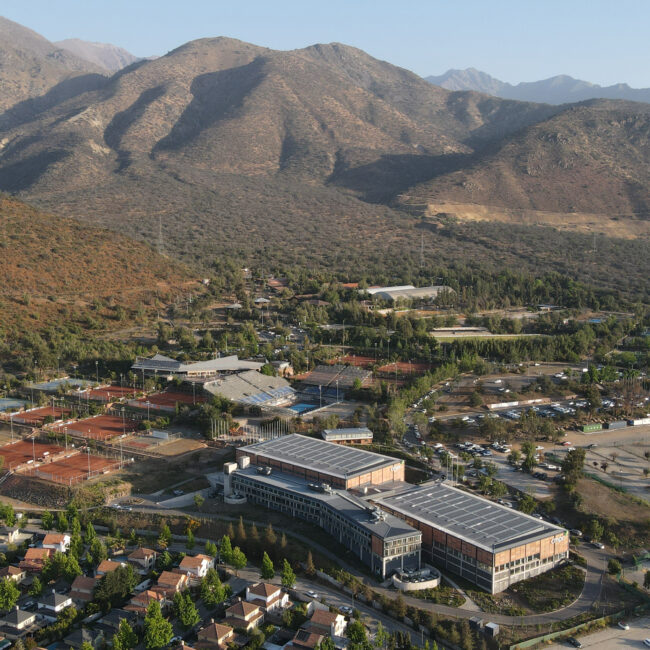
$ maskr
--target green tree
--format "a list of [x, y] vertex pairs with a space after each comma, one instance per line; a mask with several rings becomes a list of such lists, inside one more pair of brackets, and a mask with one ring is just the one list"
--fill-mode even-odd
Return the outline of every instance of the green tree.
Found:
[[275, 532], [271, 523], [269, 523], [265, 530], [264, 537], [264, 542], [267, 547], [274, 547], [277, 542], [277, 536]]
[[93, 645], [89, 642], [83, 642], [80, 647], [80, 650], [94, 650], [94, 649]]
[[43, 529], [47, 530], [51, 530], [54, 524], [54, 517], [51, 512], [46, 510], [41, 514], [42, 525]]
[[275, 571], [273, 563], [266, 551], [264, 551], [261, 564], [261, 578], [265, 580], [270, 580], [275, 576]]
[[584, 464], [586, 452], [585, 448], [578, 448], [568, 452], [565, 458], [562, 462], [562, 471], [565, 476], [565, 482], [574, 485], [583, 473]]
[[158, 545], [162, 548], [166, 548], [169, 544], [171, 540], [171, 531], [167, 523], [163, 523], [161, 526], [159, 535], [158, 540]]
[[194, 534], [191, 529], [187, 531], [186, 547], [190, 550], [194, 548], [195, 544], [195, 539]]
[[89, 544], [97, 537], [96, 532], [92, 523], [92, 522], [89, 521], [86, 528], [85, 540], [87, 544]]
[[63, 577], [67, 582], [72, 583], [77, 576], [82, 575], [82, 571], [76, 556], [71, 554], [66, 557], [66, 560], [63, 573]]
[[7, 611], [13, 608], [20, 596], [20, 592], [13, 579], [7, 577], [1, 580], [0, 581], [0, 609]]
[[38, 597], [42, 594], [43, 590], [43, 585], [39, 577], [40, 576], [35, 575], [29, 590], [29, 595], [33, 597]]
[[232, 560], [232, 555], [233, 551], [231, 543], [231, 538], [227, 535], [223, 535], [220, 545], [220, 560], [227, 564], [230, 564]]
[[608, 562], [607, 571], [612, 575], [619, 574], [622, 570], [622, 566], [619, 560], [614, 558], [610, 558]]
[[201, 509], [205, 501], [205, 499], [202, 495], [197, 493], [193, 498], [196, 509], [199, 510]]
[[67, 517], [65, 513], [61, 511], [58, 513], [56, 527], [57, 530], [62, 533], [67, 532], [69, 525]]
[[197, 624], [200, 620], [200, 618], [198, 610], [193, 602], [189, 591], [177, 592], [174, 596], [174, 611], [176, 616], [180, 621], [182, 626], [187, 630]]
[[171, 554], [167, 551], [164, 551], [158, 555], [156, 561], [156, 567], [158, 571], [162, 571], [170, 569], [172, 567], [173, 561]]
[[119, 568], [102, 576], [95, 588], [94, 597], [103, 609], [107, 611], [111, 607], [120, 604], [133, 590], [137, 583], [137, 578], [131, 565], [117, 567]]
[[530, 441], [524, 441], [521, 446], [521, 450], [524, 456], [524, 459], [522, 465], [526, 471], [530, 471], [534, 468], [537, 463], [535, 459], [536, 451], [535, 444]]
[[346, 630], [346, 635], [352, 644], [366, 645], [368, 641], [366, 630], [364, 624], [358, 620], [353, 620], [348, 623]]
[[246, 566], [247, 562], [247, 559], [245, 555], [237, 545], [232, 550], [231, 560], [230, 563], [235, 570], [235, 574], [238, 575], [238, 571]]
[[103, 560], [107, 559], [108, 553], [106, 546], [99, 538], [95, 537], [90, 543], [86, 556], [89, 564], [94, 567], [98, 566]]
[[113, 650], [131, 650], [137, 646], [139, 640], [137, 635], [132, 628], [126, 619], [121, 619], [119, 625], [118, 632], [114, 635], [112, 640]]
[[316, 568], [314, 564], [311, 550], [309, 550], [307, 556], [305, 567], [305, 572], [307, 576], [312, 577], [316, 574]]
[[388, 638], [388, 635], [380, 620], [377, 625], [377, 629], [376, 630], [374, 639], [373, 644], [376, 648], [383, 648], [385, 645]]
[[227, 588], [220, 581], [217, 571], [213, 568], [209, 568], [201, 583], [200, 590], [201, 598], [208, 608], [213, 608], [224, 601], [227, 597]]
[[296, 577], [294, 572], [290, 564], [286, 558], [283, 561], [283, 565], [281, 581], [282, 586], [286, 588], [292, 588], [296, 581]]
[[650, 570], [646, 570], [644, 576], [644, 588], [650, 590]]
[[217, 553], [218, 553], [218, 549], [215, 543], [210, 541], [206, 541], [205, 548], [205, 554], [213, 558], [216, 557]]
[[518, 504], [518, 509], [523, 513], [530, 514], [536, 510], [537, 503], [533, 497], [529, 494], [524, 494], [520, 500]]
[[148, 606], [144, 621], [144, 642], [147, 650], [156, 650], [165, 646], [169, 643], [173, 636], [173, 629], [171, 623], [163, 617], [160, 605], [158, 601], [152, 600]]
[[596, 517], [590, 520], [587, 531], [592, 540], [596, 541], [600, 541], [604, 534], [604, 526]]

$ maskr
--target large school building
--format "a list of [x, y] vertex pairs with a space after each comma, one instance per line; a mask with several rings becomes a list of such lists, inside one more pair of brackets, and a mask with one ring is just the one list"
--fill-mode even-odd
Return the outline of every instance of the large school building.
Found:
[[237, 449], [237, 463], [228, 464], [224, 481], [225, 495], [234, 494], [253, 502], [317, 524], [355, 554], [377, 574], [384, 577], [399, 569], [419, 567], [421, 558], [463, 577], [491, 593], [497, 593], [517, 582], [548, 570], [567, 560], [569, 539], [566, 530], [442, 482], [432, 482], [419, 486], [404, 483], [404, 462], [367, 451], [296, 434], [292, 434]]
[[372, 500], [383, 509], [403, 519], [422, 533], [422, 549], [425, 559], [457, 574], [492, 593], [498, 593], [513, 584], [551, 569], [567, 559], [569, 552], [569, 537], [566, 530], [541, 520], [498, 504], [476, 495], [440, 482], [419, 486], [407, 486], [401, 491]]

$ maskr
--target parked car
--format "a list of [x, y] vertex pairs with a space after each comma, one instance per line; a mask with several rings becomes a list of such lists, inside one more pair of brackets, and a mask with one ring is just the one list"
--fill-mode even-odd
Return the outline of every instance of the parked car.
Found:
[[312, 599], [318, 599], [318, 594], [312, 590], [305, 592], [308, 597]]
[[339, 608], [340, 612], [345, 615], [349, 616], [353, 614], [353, 608], [349, 606], [344, 605], [340, 607]]
[[577, 638], [573, 637], [569, 637], [567, 640], [570, 645], [577, 648], [583, 648], [582, 644]]
[[628, 623], [624, 621], [619, 621], [618, 623], [618, 627], [621, 629], [626, 631], [630, 629], [630, 627]]

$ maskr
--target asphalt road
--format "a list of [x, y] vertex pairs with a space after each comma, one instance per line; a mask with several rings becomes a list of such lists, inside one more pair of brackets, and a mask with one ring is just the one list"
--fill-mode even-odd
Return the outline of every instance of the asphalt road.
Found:
[[[641, 619], [629, 619], [630, 630], [625, 631], [615, 625], [593, 633], [577, 637], [585, 649], [588, 648], [592, 650], [612, 650], [636, 648], [644, 648], [643, 641], [650, 637], [650, 617], [646, 617]], [[558, 642], [548, 647], [548, 650], [564, 650], [572, 646], [566, 642]]]

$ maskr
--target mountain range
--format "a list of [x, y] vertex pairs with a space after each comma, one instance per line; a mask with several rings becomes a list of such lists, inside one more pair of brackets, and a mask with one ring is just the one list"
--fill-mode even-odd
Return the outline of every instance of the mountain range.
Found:
[[76, 39], [68, 39], [54, 43], [57, 47], [70, 52], [78, 57], [87, 61], [111, 73], [113, 73], [141, 59], [122, 48], [111, 44], [90, 42], [74, 38]]
[[[0, 115], [0, 188], [60, 216], [69, 216], [149, 241], [162, 229], [167, 251], [202, 265], [223, 252], [304, 263], [306, 258], [341, 267], [351, 258], [411, 247], [423, 219], [434, 224], [452, 215], [462, 220], [536, 224], [628, 237], [648, 236], [650, 209], [650, 104], [601, 99], [561, 106], [503, 99], [472, 91], [449, 91], [353, 47], [334, 43], [281, 52], [223, 37], [189, 42], [157, 59], [136, 61], [112, 74], [38, 39], [29, 54], [33, 60], [64, 60], [54, 75], [49, 68], [11, 66], [11, 74], [20, 81], [5, 99], [10, 104]], [[0, 41], [0, 57], [11, 51], [18, 37]]]
[[620, 83], [605, 87], [565, 75], [558, 75], [547, 79], [531, 82], [522, 82], [515, 85], [500, 80], [474, 68], [451, 69], [441, 75], [425, 77], [433, 84], [453, 91], [475, 91], [506, 99], [512, 99], [521, 101], [557, 104], [578, 102], [593, 99], [618, 99], [641, 102], [650, 102], [650, 88], [633, 89], [627, 83]]

